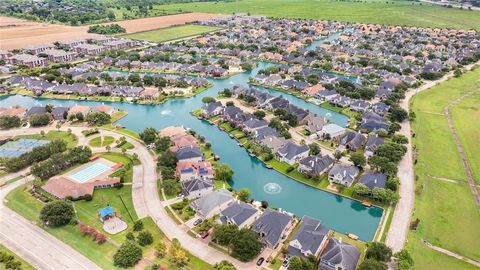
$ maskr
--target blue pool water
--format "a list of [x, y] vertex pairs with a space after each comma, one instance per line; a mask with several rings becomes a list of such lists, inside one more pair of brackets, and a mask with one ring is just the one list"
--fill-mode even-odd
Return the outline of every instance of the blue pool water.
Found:
[[84, 183], [102, 174], [111, 169], [111, 167], [103, 163], [97, 161], [92, 163], [86, 167], [74, 173], [69, 175], [69, 177], [76, 181], [80, 183]]

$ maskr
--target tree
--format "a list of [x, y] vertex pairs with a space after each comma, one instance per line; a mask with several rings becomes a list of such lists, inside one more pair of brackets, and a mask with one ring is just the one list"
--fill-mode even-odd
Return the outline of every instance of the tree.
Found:
[[383, 262], [378, 261], [373, 259], [366, 259], [360, 264], [359, 269], [360, 270], [386, 270], [388, 269], [387, 265]]
[[142, 249], [132, 241], [128, 240], [127, 239], [120, 247], [115, 254], [114, 253], [113, 260], [115, 265], [118, 266], [126, 268], [128, 267], [132, 267], [141, 259], [142, 255]]
[[165, 256], [166, 252], [166, 246], [164, 242], [158, 242], [155, 247], [155, 255], [159, 258], [163, 258]]
[[48, 125], [50, 121], [50, 117], [49, 114], [45, 113], [46, 114], [37, 114], [33, 115], [29, 118], [29, 122], [31, 126], [35, 127]]
[[231, 255], [236, 258], [244, 262], [249, 261], [256, 257], [260, 253], [263, 246], [261, 241], [259, 239], [259, 235], [255, 232], [249, 229], [244, 228], [240, 230], [236, 236], [232, 241], [231, 245], [232, 247], [232, 251]]
[[395, 134], [392, 136], [392, 140], [394, 143], [401, 144], [407, 144], [408, 142], [408, 138], [405, 136], [401, 134]]
[[202, 98], [202, 102], [206, 104], [215, 102], [216, 101], [215, 98], [207, 96]]
[[265, 209], [268, 208], [269, 205], [268, 202], [269, 201], [263, 200], [261, 202], [261, 207]]
[[407, 250], [402, 250], [394, 254], [395, 261], [396, 267], [397, 270], [409, 270], [413, 269], [414, 263], [413, 259]]
[[234, 173], [233, 171], [228, 164], [221, 164], [215, 167], [215, 180], [220, 181], [226, 181], [232, 178], [232, 177]]
[[236, 270], [236, 269], [233, 264], [228, 261], [224, 260], [222, 260], [222, 261], [213, 265], [213, 269], [216, 270]]
[[212, 236], [213, 240], [220, 245], [225, 246], [229, 246], [231, 242], [239, 232], [238, 226], [231, 224], [220, 224], [215, 226], [214, 225]]
[[239, 190], [238, 195], [239, 200], [242, 200], [240, 201], [246, 202], [247, 201], [251, 194], [250, 190], [246, 188], [243, 188]]
[[388, 158], [376, 155], [374, 155], [368, 159], [368, 164], [374, 169], [381, 172], [391, 176], [395, 175], [397, 171], [397, 165], [393, 162], [388, 159]]
[[172, 152], [168, 150], [161, 153], [161, 154], [158, 158], [158, 165], [170, 168], [175, 168], [177, 163], [177, 159], [175, 153]]
[[313, 143], [309, 145], [310, 151], [310, 155], [316, 155], [320, 154], [321, 150], [318, 144], [314, 143]]
[[397, 106], [390, 109], [390, 118], [392, 121], [401, 122], [408, 118], [408, 112], [403, 109], [402, 108]]
[[165, 151], [170, 148], [171, 143], [171, 139], [168, 137], [159, 137], [155, 142], [155, 147], [157, 151], [161, 151], [161, 152]]
[[406, 147], [402, 145], [395, 143], [385, 143], [385, 144], [378, 146], [377, 150], [376, 151], [376, 155], [379, 156], [387, 158], [392, 162], [396, 162], [400, 161], [405, 154], [406, 152]]
[[294, 256], [296, 257], [291, 258], [289, 262], [288, 269], [289, 270], [312, 270], [316, 269], [315, 258], [311, 259], [309, 259], [298, 257]]
[[358, 167], [362, 167], [366, 165], [366, 159], [362, 153], [355, 152], [350, 155], [350, 159], [349, 159], [354, 165]]
[[266, 113], [262, 110], [257, 110], [253, 112], [253, 115], [259, 119], [263, 119], [266, 115]]
[[154, 143], [157, 137], [157, 133], [156, 129], [155, 129], [151, 127], [144, 129], [139, 135], [142, 140], [148, 145], [149, 144]]
[[370, 191], [368, 187], [365, 184], [361, 183], [356, 183], [353, 187], [353, 191], [355, 194], [360, 196], [364, 196], [370, 193]]
[[138, 243], [142, 246], [146, 246], [152, 244], [153, 242], [153, 238], [152, 234], [148, 231], [141, 231], [138, 235], [137, 239]]
[[11, 116], [5, 115], [0, 117], [0, 128], [3, 129], [8, 129], [13, 128], [20, 127], [21, 123], [21, 119], [17, 116]]
[[181, 246], [178, 240], [179, 239], [174, 238], [172, 241], [172, 245], [171, 245], [169, 253], [170, 261], [175, 264], [179, 266], [182, 266], [187, 264], [189, 260], [189, 259], [186, 252]]
[[390, 259], [392, 255], [392, 250], [387, 246], [383, 243], [379, 242], [372, 242], [367, 245], [366, 258], [369, 259], [373, 259], [379, 261], [386, 262], [390, 261]]
[[341, 151], [336, 150], [334, 153], [334, 157], [336, 161], [339, 161], [343, 155]]
[[73, 207], [69, 204], [65, 202], [61, 201], [55, 201], [45, 205], [41, 210], [40, 215], [40, 220], [45, 224], [49, 226], [54, 227], [62, 226], [67, 224], [71, 221], [74, 216], [74, 212]]
[[138, 221], [135, 221], [133, 228], [134, 231], [139, 231], [143, 230], [144, 226], [143, 222], [140, 220], [136, 220]]
[[111, 122], [111, 116], [108, 114], [102, 111], [95, 111], [97, 112], [92, 112], [87, 115], [86, 120], [89, 125], [96, 126], [101, 126], [107, 124]]

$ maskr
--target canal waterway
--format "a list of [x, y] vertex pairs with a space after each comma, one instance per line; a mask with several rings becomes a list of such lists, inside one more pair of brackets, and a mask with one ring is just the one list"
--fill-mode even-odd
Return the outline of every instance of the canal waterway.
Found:
[[[269, 202], [270, 206], [280, 208], [293, 213], [299, 217], [307, 215], [320, 219], [323, 225], [339, 232], [357, 234], [363, 241], [371, 241], [374, 236], [384, 209], [376, 207], [364, 207], [360, 202], [314, 188], [294, 180], [274, 170], [266, 168], [262, 162], [250, 156], [245, 149], [237, 145], [236, 141], [214, 126], [191, 115], [190, 112], [202, 106], [202, 98], [206, 96], [216, 97], [218, 92], [237, 84], [247, 86], [249, 77], [268, 65], [260, 62], [254, 70], [236, 75], [222, 80], [209, 79], [215, 85], [195, 97], [182, 99], [173, 99], [159, 105], [144, 105], [129, 103], [115, 103], [111, 105], [119, 109], [127, 111], [128, 115], [117, 122], [127, 128], [140, 133], [145, 127], [153, 127], [159, 129], [174, 125], [180, 125], [194, 130], [211, 142], [213, 151], [221, 157], [221, 162], [227, 163], [234, 170], [234, 174], [231, 184], [234, 189], [248, 188], [251, 192], [251, 197], [256, 200], [265, 200]], [[71, 106], [78, 104], [89, 106], [97, 106], [103, 102], [63, 100], [36, 98], [15, 95], [0, 97], [0, 107], [7, 107], [17, 105], [27, 107], [51, 104], [58, 106]], [[344, 115], [320, 107], [289, 94], [261, 87], [260, 90], [268, 92], [273, 95], [281, 95], [295, 105], [318, 115], [327, 117], [331, 122], [345, 127], [349, 119]]]

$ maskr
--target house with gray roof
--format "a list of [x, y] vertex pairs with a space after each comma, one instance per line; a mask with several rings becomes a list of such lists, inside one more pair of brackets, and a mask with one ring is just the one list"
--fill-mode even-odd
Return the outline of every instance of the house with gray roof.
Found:
[[182, 187], [182, 195], [188, 199], [192, 199], [204, 196], [211, 192], [215, 191], [215, 187], [211, 179], [207, 179], [199, 177], [195, 177], [195, 178], [185, 181], [181, 181]]
[[328, 174], [328, 178], [331, 183], [334, 183], [342, 185], [348, 187], [350, 187], [359, 173], [359, 169], [357, 167], [349, 165], [339, 164], [335, 164], [329, 172]]
[[379, 135], [369, 135], [368, 138], [365, 148], [365, 156], [369, 157], [373, 155], [378, 147], [379, 146], [384, 144], [384, 140], [383, 138], [378, 136]]
[[263, 119], [261, 120], [256, 118], [252, 118], [244, 122], [242, 126], [243, 126], [243, 130], [247, 132], [252, 132], [260, 128], [265, 127], [269, 124], [264, 120]]
[[322, 226], [320, 220], [307, 216], [303, 216], [300, 227], [289, 243], [287, 251], [290, 256], [305, 257], [312, 255], [317, 257], [328, 242], [329, 233], [329, 229]]
[[218, 102], [213, 102], [205, 104], [203, 106], [201, 110], [203, 116], [206, 117], [211, 117], [222, 114], [224, 112], [224, 108], [221, 102], [217, 101]]
[[324, 138], [322, 139], [337, 140], [346, 133], [346, 129], [336, 124], [330, 123], [332, 124], [329, 124], [325, 125], [319, 133], [319, 137]]
[[387, 176], [381, 173], [375, 172], [367, 172], [361, 176], [359, 180], [359, 182], [363, 184], [369, 188], [371, 191], [375, 188], [385, 188], [387, 179]]
[[287, 143], [288, 142], [285, 138], [276, 136], [270, 136], [260, 141], [261, 144], [267, 146], [272, 152], [273, 153], [277, 153], [280, 148], [284, 147]]
[[347, 149], [345, 150], [355, 151], [359, 150], [362, 146], [366, 139], [363, 135], [357, 132], [349, 132], [341, 139], [339, 145], [339, 149], [342, 150]]
[[180, 149], [176, 152], [176, 157], [178, 161], [202, 161], [203, 159], [203, 154], [198, 147], [192, 147], [194, 146], [190, 147], [184, 147]]
[[62, 121], [67, 119], [68, 113], [69, 108], [67, 107], [54, 107], [52, 110], [51, 114], [54, 120], [58, 120]]
[[360, 257], [360, 253], [356, 247], [336, 238], [331, 238], [320, 256], [320, 260], [318, 270], [355, 270], [357, 266]]
[[307, 130], [311, 133], [315, 133], [321, 131], [323, 128], [327, 123], [328, 122], [326, 118], [317, 116], [313, 116], [315, 117], [310, 117], [307, 121]]
[[43, 106], [32, 106], [26, 113], [26, 117], [31, 117], [29, 116], [37, 115], [46, 114], [47, 112], [46, 108]]
[[260, 128], [253, 131], [253, 135], [256, 141], [259, 142], [269, 137], [274, 136], [278, 136], [278, 132], [274, 129], [270, 127], [266, 126], [261, 128]]
[[323, 156], [323, 158], [320, 154], [313, 156], [309, 156], [303, 159], [299, 162], [298, 171], [302, 173], [306, 174], [312, 177], [315, 177], [320, 175], [327, 171], [333, 164], [334, 162], [333, 158], [328, 155]]
[[255, 222], [252, 226], [252, 230], [258, 233], [264, 244], [270, 248], [276, 248], [284, 235], [286, 231], [292, 224], [292, 217], [284, 213], [267, 208], [259, 218]]
[[191, 203], [191, 207], [196, 211], [197, 215], [201, 216], [202, 218], [206, 219], [210, 218], [219, 213], [229, 205], [234, 199], [233, 195], [227, 189], [221, 189], [216, 191], [211, 192], [197, 199]]
[[240, 228], [243, 228], [253, 223], [258, 216], [259, 210], [249, 204], [237, 200], [233, 203], [228, 206], [228, 207], [221, 211], [218, 221], [223, 224], [231, 224], [236, 225]]
[[288, 143], [277, 151], [277, 157], [280, 161], [285, 162], [291, 165], [292, 165], [298, 162], [302, 159], [307, 157], [309, 153], [310, 149], [307, 145], [298, 145], [292, 142], [288, 142]]

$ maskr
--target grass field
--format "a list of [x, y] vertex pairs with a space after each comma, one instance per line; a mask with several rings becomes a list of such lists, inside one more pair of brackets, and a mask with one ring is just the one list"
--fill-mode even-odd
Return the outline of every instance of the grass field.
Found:
[[123, 37], [139, 40], [143, 40], [151, 42], [163, 42], [183, 38], [191, 36], [197, 35], [208, 32], [219, 30], [221, 28], [207, 26], [195, 25], [184, 25], [180, 26], [175, 26], [148, 31], [142, 32], [132, 33], [134, 34], [123, 35]]
[[[19, 261], [21, 264], [19, 268], [17, 269], [22, 270], [34, 270], [35, 268], [27, 262], [7, 248], [1, 244], [0, 245], [0, 252], [8, 254], [9, 256], [13, 256], [15, 261]], [[5, 267], [5, 264], [0, 262], [0, 270], [4, 270], [8, 268]]]
[[[417, 95], [412, 102], [412, 109], [416, 114], [416, 118], [412, 125], [415, 135], [413, 142], [416, 149], [417, 164], [415, 165], [416, 185], [415, 213], [413, 219], [420, 218], [420, 223], [417, 231], [410, 233], [407, 248], [412, 251], [417, 269], [469, 269], [469, 265], [427, 248], [420, 240], [424, 239], [436, 245], [476, 260], [480, 260], [480, 216], [480, 211], [476, 206], [469, 188], [466, 183], [466, 176], [461, 160], [454, 143], [453, 136], [448, 126], [446, 117], [442, 114], [445, 106], [455, 99], [472, 90], [479, 87], [480, 69], [466, 73], [460, 78], [455, 78], [432, 88]], [[462, 142], [465, 148], [478, 142], [478, 136], [480, 129], [478, 122], [478, 105], [468, 99], [452, 108], [456, 127], [461, 131]], [[456, 179], [456, 183], [439, 180], [438, 178]]]
[[276, 17], [305, 18], [367, 23], [373, 23], [414, 26], [429, 27], [443, 27], [459, 29], [480, 29], [480, 12], [455, 9], [451, 9], [439, 6], [415, 3], [411, 1], [366, 1], [356, 2], [340, 1], [318, 0], [240, 0], [242, 1], [190, 3], [163, 5], [162, 8], [167, 11], [185, 11], [228, 14], [237, 13], [248, 13]]
[[114, 142], [114, 138], [110, 136], [99, 136], [94, 138], [89, 141], [89, 145], [93, 147], [107, 147], [105, 146], [110, 145]]

